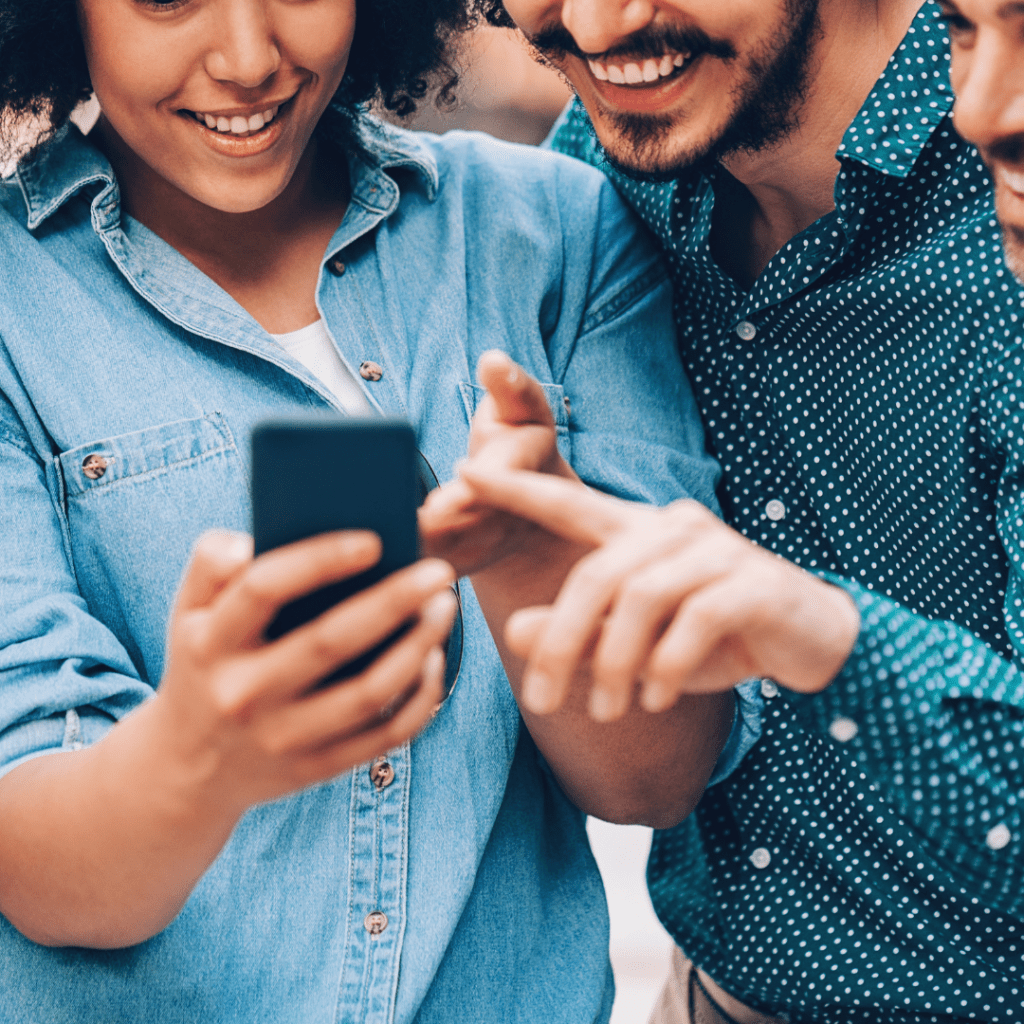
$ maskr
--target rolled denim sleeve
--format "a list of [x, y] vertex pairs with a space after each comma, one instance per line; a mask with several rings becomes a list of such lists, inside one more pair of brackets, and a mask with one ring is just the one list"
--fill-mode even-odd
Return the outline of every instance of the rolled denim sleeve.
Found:
[[563, 169], [575, 187], [562, 212], [569, 266], [564, 275], [560, 324], [547, 343], [551, 369], [570, 404], [569, 429], [572, 465], [588, 484], [618, 497], [661, 505], [690, 497], [719, 513], [715, 489], [721, 472], [717, 462], [706, 452], [702, 422], [677, 348], [671, 284], [655, 241], [603, 175], [587, 175], [588, 195], [580, 187], [579, 164]]
[[32, 757], [65, 749], [77, 749], [101, 739], [113, 723], [152, 694], [152, 689], [142, 682], [126, 651], [113, 634], [90, 614], [77, 588], [67, 539], [58, 508], [59, 479], [54, 468], [34, 451], [9, 404], [0, 393], [0, 555], [0, 776]]
[[764, 707], [764, 702], [761, 691], [762, 682], [759, 678], [743, 682], [734, 689], [735, 707], [731, 730], [708, 783], [709, 787], [725, 780], [738, 768], [747, 754], [761, 738]]

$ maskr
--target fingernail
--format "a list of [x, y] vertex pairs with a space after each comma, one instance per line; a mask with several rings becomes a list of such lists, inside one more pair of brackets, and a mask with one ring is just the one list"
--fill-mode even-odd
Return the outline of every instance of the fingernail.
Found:
[[650, 680], [645, 683], [642, 688], [640, 698], [641, 708], [650, 713], [658, 713], [667, 709], [673, 702], [673, 695], [668, 685], [660, 681]]
[[614, 695], [609, 691], [595, 688], [591, 690], [589, 701], [589, 711], [590, 717], [599, 722], [607, 722], [617, 717], [617, 709]]
[[546, 675], [535, 670], [526, 675], [523, 685], [522, 698], [526, 708], [536, 714], [546, 714], [553, 710], [551, 696], [551, 681]]
[[447, 563], [434, 560], [423, 562], [417, 569], [415, 579], [416, 584], [425, 589], [433, 587], [439, 584], [449, 582], [454, 579], [453, 571]]
[[202, 544], [209, 546], [220, 557], [227, 561], [238, 562], [248, 559], [252, 553], [253, 541], [251, 536], [242, 532], [228, 531], [217, 531], [208, 533], [202, 540]]
[[436, 595], [428, 601], [423, 611], [422, 618], [428, 625], [440, 627], [449, 625], [455, 612], [456, 600], [455, 596], [449, 589]]

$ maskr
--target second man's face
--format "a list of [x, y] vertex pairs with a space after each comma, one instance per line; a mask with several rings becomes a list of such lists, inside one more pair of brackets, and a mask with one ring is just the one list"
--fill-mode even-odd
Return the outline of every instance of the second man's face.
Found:
[[957, 98], [953, 121], [962, 135], [977, 146], [993, 174], [997, 214], [1003, 230], [1008, 266], [1019, 279], [1024, 280], [1024, 5], [996, 0], [939, 0], [949, 28], [952, 54], [951, 79]]
[[626, 169], [656, 175], [673, 175], [703, 157], [719, 158], [737, 150], [757, 150], [780, 140], [794, 125], [794, 114], [802, 98], [808, 62], [818, 30], [818, 0], [505, 0], [505, 8], [541, 54], [568, 78], [584, 103], [609, 159]]

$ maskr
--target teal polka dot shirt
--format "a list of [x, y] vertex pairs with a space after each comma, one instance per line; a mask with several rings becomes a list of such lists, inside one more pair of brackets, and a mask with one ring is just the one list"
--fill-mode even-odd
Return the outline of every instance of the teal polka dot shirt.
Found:
[[[669, 185], [644, 184], [613, 174], [613, 180], [663, 243], [675, 281], [680, 342], [712, 450], [725, 469], [719, 494], [726, 520], [747, 537], [847, 589], [862, 610], [862, 629], [855, 650], [831, 688], [814, 698], [798, 698], [765, 681], [762, 737], [733, 773], [709, 790], [686, 823], [656, 836], [647, 876], [657, 913], [687, 954], [729, 992], [764, 1012], [807, 1024], [979, 1021], [1024, 1023], [1024, 597], [1024, 295], [1004, 265], [986, 168], [951, 126], [947, 35], [927, 2], [843, 139], [833, 212], [787, 243], [748, 292], [718, 269], [707, 244], [718, 181], [714, 169], [694, 169]], [[581, 106], [573, 105], [555, 131], [554, 147], [602, 167], [603, 158]]]

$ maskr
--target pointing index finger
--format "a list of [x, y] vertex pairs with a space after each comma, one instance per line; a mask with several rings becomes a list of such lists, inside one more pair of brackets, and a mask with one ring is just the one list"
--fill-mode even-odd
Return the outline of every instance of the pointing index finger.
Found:
[[634, 512], [629, 503], [595, 492], [582, 483], [544, 474], [517, 470], [497, 471], [484, 470], [467, 463], [460, 471], [463, 478], [472, 488], [481, 501], [534, 522], [564, 539], [593, 546], [600, 546], [627, 527]]

